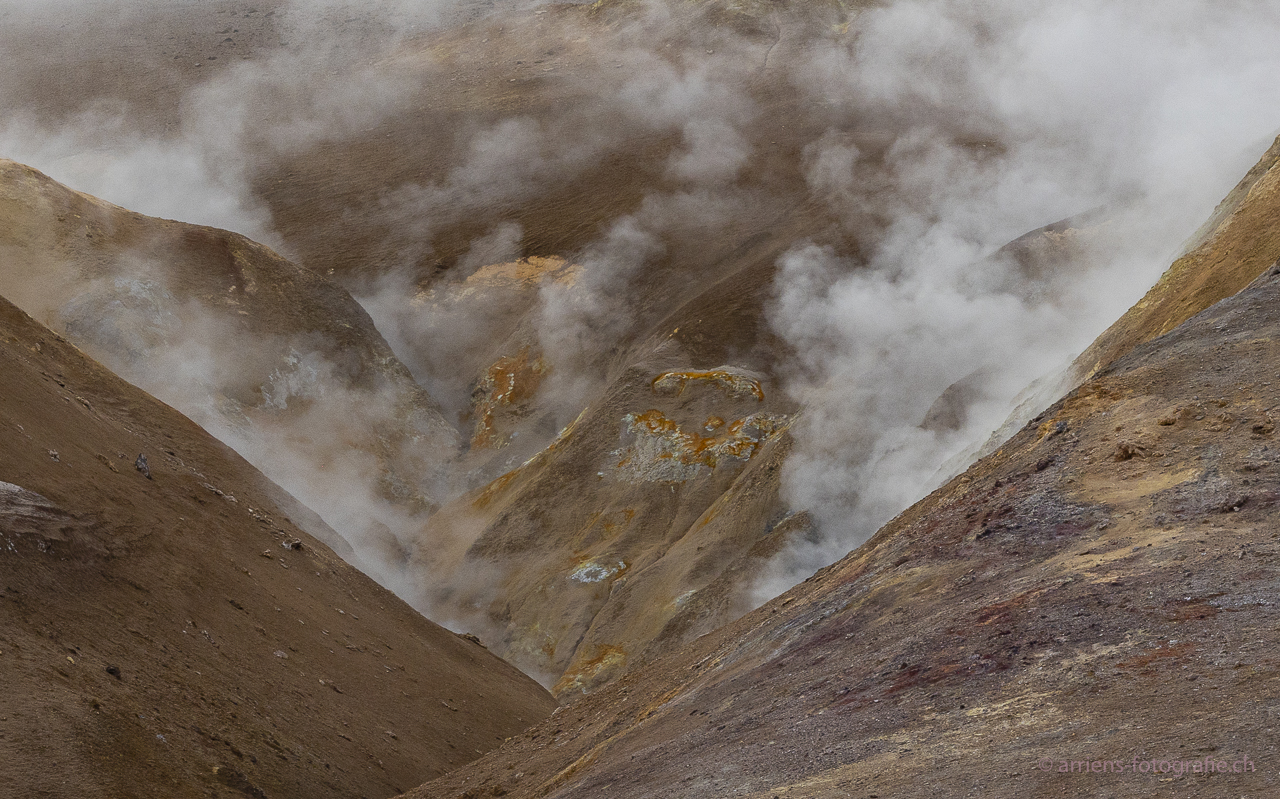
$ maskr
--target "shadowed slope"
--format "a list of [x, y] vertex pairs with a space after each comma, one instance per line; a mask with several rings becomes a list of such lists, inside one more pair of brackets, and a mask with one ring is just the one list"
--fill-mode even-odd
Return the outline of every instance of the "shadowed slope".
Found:
[[384, 796], [471, 759], [549, 712], [554, 703], [542, 689], [480, 647], [427, 621], [294, 524], [299, 507], [246, 462], [181, 415], [113, 375], [8, 303], [0, 300], [0, 668], [3, 672], [0, 783], [8, 794], [101, 797], [267, 796], [271, 797]]

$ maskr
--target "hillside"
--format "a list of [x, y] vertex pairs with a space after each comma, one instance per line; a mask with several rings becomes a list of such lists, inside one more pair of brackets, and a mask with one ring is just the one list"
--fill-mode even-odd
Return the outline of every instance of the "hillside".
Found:
[[7, 796], [257, 797], [387, 796], [472, 759], [550, 712], [555, 704], [543, 689], [477, 645], [431, 623], [345, 562], [299, 525], [324, 526], [307, 510], [188, 419], [118, 378], [5, 301], [0, 301], [0, 419], [6, 444], [0, 450], [0, 662], [6, 685], [0, 703], [0, 785]]
[[1224, 200], [1188, 244], [1187, 249], [1162, 276], [1160, 281], [1077, 359], [1075, 367], [1086, 377], [1100, 370], [1137, 345], [1169, 331], [1203, 309], [1242, 290], [1280, 258], [1280, 232], [1274, 223], [1280, 202], [1280, 137]]
[[[23, 657], [1, 721], [23, 789], [130, 795], [129, 767], [149, 782], [135, 792], [276, 796], [537, 797], [1267, 795], [1273, 693], [1275, 438], [1280, 176], [1280, 7], [1188, 0], [1163, 6], [947, 0], [480, 2], [0, 0], [0, 104], [0, 293], [13, 335], [0, 494], [13, 564], [14, 640], [0, 639], [0, 658]], [[1138, 763], [1251, 760], [1258, 771], [1208, 775], [1134, 771]], [[1058, 763], [1106, 761], [1130, 770], [1058, 774]]]
[[[1245, 284], [1269, 262], [1265, 203], [1274, 151], [1248, 175], [1185, 254], [1185, 274], [1216, 263], [1211, 285], [1184, 285], [1139, 320], [1130, 314], [1070, 370], [1065, 367], [1147, 289], [1185, 238], [1270, 140], [1267, 21], [1192, 5], [1168, 27], [1146, 14], [927, 1], [935, 26], [920, 25], [912, 4], [827, 3], [360, 4], [284, 2], [171, 5], [126, 0], [61, 16], [31, 8], [7, 11], [4, 40], [24, 57], [0, 86], [15, 111], [2, 140], [10, 156], [31, 156], [70, 185], [151, 212], [235, 229], [274, 249], [207, 228], [138, 217], [13, 170], [10, 215], [58, 235], [12, 242], [16, 259], [77, 264], [51, 284], [10, 273], [12, 299], [131, 380], [179, 408], [258, 465], [349, 538], [356, 562], [435, 620], [470, 632], [563, 697], [584, 693], [731, 620], [848, 551], [1100, 365]], [[61, 208], [89, 209], [105, 232], [89, 237]], [[1221, 243], [1248, 229], [1253, 254], [1237, 261]], [[75, 91], [51, 90], [49, 63]], [[122, 309], [115, 327], [96, 321]]]
[[127, 379], [190, 416], [306, 502], [346, 537], [325, 542], [384, 581], [394, 581], [401, 546], [395, 531], [448, 496], [444, 465], [455, 454], [457, 434], [441, 415], [439, 407], [396, 358], [364, 310], [343, 289], [279, 256], [271, 249], [226, 231], [143, 216], [68, 188], [29, 167], [0, 158], [0, 293]]
[[1275, 675], [1277, 535], [1269, 523], [1280, 489], [1273, 414], [1280, 397], [1270, 378], [1280, 358], [1280, 269], [1270, 268], [1240, 292], [1115, 360], [988, 456], [895, 519], [865, 545], [756, 612], [574, 704], [468, 769], [408, 793], [409, 797], [540, 796], [962, 796], [979, 786], [985, 796], [1076, 796], [1102, 789], [1116, 796], [1148, 796], [1154, 790], [1185, 796], [1263, 795], [1276, 789], [1265, 759], [1271, 746], [1269, 705], [1280, 691]]

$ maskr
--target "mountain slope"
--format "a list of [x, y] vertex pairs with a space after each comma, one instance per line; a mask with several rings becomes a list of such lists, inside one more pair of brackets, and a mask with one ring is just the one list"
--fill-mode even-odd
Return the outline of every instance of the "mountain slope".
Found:
[[[705, 286], [663, 314], [661, 289], [643, 295], [659, 311], [640, 337], [615, 351], [591, 355], [603, 376], [581, 413], [552, 442], [507, 473], [443, 507], [423, 528], [411, 562], [420, 575], [426, 604], [478, 631], [495, 651], [532, 674], [544, 676], [560, 695], [590, 690], [642, 662], [659, 649], [677, 646], [749, 610], [748, 590], [759, 570], [796, 527], [774, 528], [790, 513], [778, 496], [783, 443], [795, 406], [770, 373], [771, 353], [777, 345], [762, 317], [781, 236], [739, 244], [723, 262], [720, 281], [703, 275]], [[497, 403], [477, 391], [474, 416], [486, 419], [486, 438], [473, 440], [468, 457], [502, 463], [501, 454], [539, 440], [541, 421], [537, 396]], [[515, 397], [537, 374], [513, 366], [494, 385]], [[541, 352], [536, 336], [520, 340], [518, 327], [504, 361], [522, 352], [526, 362]], [[698, 594], [714, 584], [716, 600]], [[731, 585], [716, 581], [732, 572]]]
[[[310, 503], [362, 549], [366, 566], [382, 573], [399, 546], [392, 531], [372, 514], [372, 508], [411, 517], [428, 509], [444, 492], [443, 464], [455, 453], [456, 435], [436, 404], [395, 357], [362, 308], [344, 290], [257, 243], [225, 231], [147, 217], [72, 190], [23, 165], [0, 159], [0, 292], [126, 378], [184, 411]], [[348, 542], [328, 542], [350, 555]], [[328, 488], [341, 482], [342, 496]]]
[[[168, 393], [191, 348], [218, 337], [183, 330], [153, 383], [124, 335], [105, 345], [95, 322], [124, 307], [131, 334], [170, 335], [145, 314], [166, 303], [115, 291], [39, 314], [132, 378], [208, 425], [360, 542], [385, 580], [442, 621], [483, 634], [486, 643], [566, 696], [590, 690], [731, 620], [777, 587], [758, 587], [762, 573], [777, 566], [779, 587], [851, 546], [954, 468], [963, 468], [1022, 385], [1078, 350], [1114, 314], [1101, 298], [1161, 260], [1110, 248], [1143, 189], [1162, 188], [1163, 166], [1207, 138], [1182, 125], [1136, 132], [1111, 121], [1164, 119], [1174, 109], [1146, 98], [1198, 96], [1203, 74], [1155, 93], [1145, 84], [1111, 107], [1096, 101], [1096, 73], [1070, 62], [1041, 69], [1057, 20], [958, 3], [936, 4], [938, 26], [915, 24], [908, 3], [599, 3], [496, 11], [461, 25], [442, 25], [418, 5], [272, 3], [131, 15], [130, 64], [174, 62], [118, 81], [83, 80], [66, 96], [48, 91], [44, 71], [22, 71], [14, 104], [65, 130], [99, 114], [119, 126], [74, 137], [75, 158], [121, 168], [157, 154], [184, 157], [165, 173], [190, 181], [194, 211], [226, 199], [307, 268], [359, 296], [398, 355], [441, 407], [427, 403], [398, 367], [383, 387], [347, 392], [343, 323], [362, 333], [356, 372], [389, 355], [361, 311], [319, 303], [306, 291], [259, 305], [212, 284], [192, 294], [220, 321], [289, 320], [282, 330], [260, 326], [222, 351], [253, 352], [265, 335], [274, 358], [236, 366], [234, 381], [203, 379], [183, 399]], [[1154, 55], [1190, 54], [1139, 23], [1079, 17], [1078, 29], [1111, 42], [1120, 23]], [[1139, 335], [1152, 336], [1252, 278], [1248, 269]], [[307, 480], [277, 458], [280, 443], [301, 448]], [[441, 463], [453, 443], [441, 418], [467, 431], [459, 458]], [[16, 26], [10, 38], [54, 46], [54, 29], [32, 39]], [[1071, 96], [1046, 104], [1045, 74]], [[195, 31], [179, 46], [168, 38], [185, 17]], [[93, 16], [83, 17], [77, 42], [93, 39]], [[323, 347], [296, 338], [317, 324]], [[1260, 166], [1238, 192], [1267, 183]], [[269, 280], [306, 282], [282, 266]], [[940, 46], [938, 59], [898, 58]], [[337, 401], [317, 388], [335, 375]], [[163, 261], [175, 243], [166, 238], [153, 251]], [[87, 58], [65, 59], [75, 77]], [[1022, 421], [1044, 406], [1037, 393]]]
[[[888, 796], [965, 795], [979, 785], [986, 796], [1073, 796], [1104, 789], [1119, 797], [1173, 789], [1186, 796], [1261, 795], [1277, 789], [1264, 760], [1274, 744], [1268, 707], [1280, 697], [1276, 668], [1277, 536], [1270, 523], [1280, 491], [1280, 459], [1273, 417], [1280, 391], [1270, 378], [1280, 361], [1280, 270], [1270, 269], [1243, 291], [1128, 353], [1039, 416], [1001, 448], [898, 517], [861, 548], [743, 619], [583, 699], [466, 770], [408, 793], [413, 797], [480, 796], [490, 792], [516, 796]], [[1226, 773], [1203, 774], [1206, 760]]]
[[1241, 290], [1280, 258], [1280, 229], [1273, 223], [1280, 208], [1280, 137], [1275, 142], [1226, 198], [1192, 239], [1188, 251], [1175, 261], [1148, 293], [1078, 358], [1074, 367], [1085, 377], [1096, 372], [1136, 346], [1170, 330], [1216, 302]]
[[16, 796], [156, 797], [203, 796], [384, 796], [468, 761], [549, 712], [555, 703], [537, 685], [478, 646], [431, 623], [346, 563], [294, 523], [299, 506], [238, 456], [180, 414], [127, 384], [7, 302], [0, 301], [0, 667], [5, 677], [0, 701], [0, 792]]

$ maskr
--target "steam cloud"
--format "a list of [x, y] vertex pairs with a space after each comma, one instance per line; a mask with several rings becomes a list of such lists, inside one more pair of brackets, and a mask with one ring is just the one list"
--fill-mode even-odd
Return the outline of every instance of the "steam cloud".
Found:
[[[856, 255], [801, 243], [781, 260], [772, 323], [800, 354], [789, 386], [806, 407], [785, 479], [789, 501], [815, 512], [823, 537], [794, 547], [757, 591], [765, 599], [847, 552], [935, 485], [968, 462], [979, 443], [1009, 414], [1027, 383], [1061, 369], [1150, 286], [1190, 235], [1267, 145], [1277, 126], [1280, 92], [1269, 76], [1280, 64], [1272, 43], [1280, 30], [1280, 10], [1265, 3], [967, 3], [948, 0], [906, 0], [862, 12], [853, 42], [816, 54], [799, 70], [802, 89], [836, 100], [847, 119], [894, 120], [897, 135], [881, 160], [867, 159], [849, 139], [833, 131], [810, 145], [807, 178], [814, 195], [855, 222], [872, 213], [886, 217], [872, 247]], [[1076, 268], [1065, 273], [1028, 276], [1000, 246], [1025, 231], [1101, 206], [1106, 224], [1077, 220]], [[970, 385], [962, 422], [955, 429], [925, 430], [920, 422], [943, 391], [961, 379]], [[1060, 394], [1040, 395], [1041, 408]]]
[[[491, 350], [495, 331], [528, 323], [556, 370], [543, 398], [563, 425], [603, 383], [600, 353], [640, 332], [656, 313], [631, 301], [654, 262], [710, 237], [760, 204], [809, 204], [830, 226], [796, 242], [779, 262], [769, 324], [794, 350], [776, 366], [804, 410], [783, 486], [790, 506], [814, 513], [819, 536], [786, 552], [756, 592], [764, 600], [843, 554], [969, 459], [1015, 407], [1028, 383], [1059, 370], [1144, 291], [1269, 141], [1280, 117], [1280, 8], [1269, 2], [1177, 0], [1162, 3], [899, 0], [827, 20], [820, 31], [779, 11], [747, 31], [688, 29], [659, 2], [605, 43], [586, 47], [572, 80], [587, 99], [546, 115], [514, 114], [463, 129], [443, 168], [389, 189], [373, 205], [349, 209], [353, 219], [392, 230], [388, 258], [373, 278], [351, 285], [403, 361], [453, 419], [467, 407], [469, 384]], [[14, 110], [0, 127], [0, 152], [134, 210], [229, 228], [287, 251], [256, 183], [276, 162], [324, 143], [353, 139], [442, 90], [447, 76], [412, 53], [419, 33], [477, 15], [463, 4], [382, 3], [372, 8], [299, 2], [279, 4], [278, 45], [203, 80], [189, 78], [176, 111], [138, 116], [127, 103], [98, 100], [57, 116], [35, 109], [15, 81], [0, 82], [0, 95]], [[582, 270], [574, 285], [546, 284], [532, 307], [487, 304], [479, 295], [423, 316], [421, 268], [438, 233], [482, 213], [493, 217], [455, 264], [449, 280], [526, 253], [516, 211], [633, 147], [665, 141], [644, 198], [607, 219], [595, 240], [569, 254]], [[362, 456], [283, 460], [240, 439], [241, 452], [286, 485], [372, 484]], [[1069, 257], [1039, 272], [999, 248], [1024, 232], [1095, 209], [1063, 229]], [[100, 21], [104, 3], [34, 7], [6, 0], [0, 6], [10, 32], [46, 29], [59, 20]], [[358, 518], [406, 527], [372, 488], [340, 508], [316, 508], [336, 527]], [[800, 138], [798, 188], [758, 178], [784, 128]], [[326, 365], [307, 366], [279, 386], [308, 377], [316, 391], [339, 392]], [[783, 92], [797, 118], [779, 119], [761, 100]], [[921, 424], [952, 386], [947, 424]], [[173, 352], [183, 360], [223, 368], [218, 352]], [[566, 26], [565, 43], [583, 34]]]

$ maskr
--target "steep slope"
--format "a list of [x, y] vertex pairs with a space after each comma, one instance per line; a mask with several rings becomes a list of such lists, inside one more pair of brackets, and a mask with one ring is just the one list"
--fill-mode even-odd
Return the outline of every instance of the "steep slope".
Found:
[[302, 509], [247, 463], [179, 413], [124, 382], [4, 300], [0, 302], [0, 673], [0, 792], [14, 796], [256, 797], [385, 796], [470, 760], [551, 711], [554, 703], [544, 690], [476, 644], [434, 625], [350, 566], [296, 524]]
[[[270, 210], [273, 224], [306, 265], [350, 285], [408, 266], [423, 283], [460, 264], [484, 236], [503, 224], [519, 226], [518, 249], [527, 255], [568, 255], [596, 243], [620, 217], [645, 213], [647, 206], [686, 194], [686, 216], [721, 219], [745, 211], [777, 214], [807, 201], [804, 149], [831, 124], [832, 111], [796, 95], [787, 57], [822, 46], [866, 1], [842, 3], [560, 3], [535, 7], [499, 6], [472, 22], [423, 31], [380, 53], [377, 71], [392, 78], [401, 94], [395, 104], [375, 105], [365, 125], [285, 153], [258, 171], [253, 189]], [[885, 145], [882, 129], [857, 129], [858, 144], [870, 155]], [[833, 215], [814, 207], [807, 232], [818, 234], [836, 221]], [[727, 196], [733, 199], [731, 210], [717, 207]], [[708, 241], [706, 227], [694, 241]]]
[[750, 615], [572, 705], [472, 767], [408, 793], [411, 797], [508, 796], [951, 796], [979, 790], [986, 796], [1146, 796], [1157, 790], [1189, 796], [1265, 795], [1277, 789], [1266, 759], [1275, 745], [1269, 707], [1277, 701], [1277, 536], [1271, 523], [1280, 491], [1280, 460], [1272, 417], [1280, 390], [1269, 377], [1280, 363], [1280, 269], [1270, 269], [1244, 290], [1125, 355], [1034, 420], [1001, 448], [888, 524], [866, 545]]
[[[782, 496], [783, 464], [794, 443], [789, 432], [800, 407], [784, 390], [786, 345], [769, 326], [769, 307], [776, 299], [777, 262], [813, 222], [803, 211], [773, 218], [737, 239], [677, 247], [653, 264], [643, 287], [628, 295], [636, 304], [636, 336], [590, 362], [603, 377], [581, 411], [544, 450], [535, 448], [550, 436], [546, 422], [552, 417], [538, 392], [556, 376], [557, 358], [547, 355], [532, 323], [538, 285], [550, 293], [584, 278], [589, 268], [565, 262], [540, 271], [530, 263], [485, 267], [457, 285], [440, 281], [414, 311], [458, 314], [455, 306], [520, 308], [511, 318], [493, 319], [493, 329], [512, 332], [482, 352], [492, 365], [460, 371], [484, 376], [472, 384], [471, 413], [475, 432], [464, 463], [493, 481], [444, 506], [424, 527], [410, 561], [422, 577], [424, 604], [480, 633], [499, 654], [542, 679], [564, 698], [593, 689], [740, 616], [761, 601], [756, 589], [775, 555], [816, 535], [807, 507], [792, 507]], [[1101, 215], [1092, 214], [1027, 233], [986, 259], [1010, 261], [1008, 293], [1052, 293], [1081, 271]], [[926, 430], [958, 428], [972, 398], [961, 382], [943, 392], [919, 423]]]
[[[753, 604], [752, 590], [770, 556], [814, 531], [808, 516], [779, 497], [787, 430], [799, 404], [785, 392], [792, 353], [768, 323], [779, 259], [803, 242], [829, 246], [864, 266], [901, 206], [919, 201], [899, 183], [910, 170], [911, 121], [854, 112], [833, 84], [812, 95], [803, 70], [824, 68], [854, 37], [847, 24], [858, 8], [699, 4], [655, 7], [602, 3], [529, 9], [411, 38], [383, 66], [419, 76], [402, 100], [359, 131], [295, 151], [260, 172], [254, 188], [273, 210], [273, 221], [306, 263], [361, 293], [380, 327], [424, 385], [446, 384], [472, 438], [461, 469], [487, 484], [446, 505], [428, 521], [410, 548], [424, 606], [449, 624], [477, 631], [494, 649], [565, 696], [590, 689], [737, 616]], [[1069, 227], [1051, 226], [994, 256], [1015, 265], [995, 270], [1001, 303], [1050, 296], [1084, 271]], [[952, 146], [980, 162], [1002, 148], [998, 134], [928, 117]], [[758, 379], [763, 400], [734, 397], [711, 381], [682, 381], [678, 374], [720, 372]], [[390, 272], [400, 278], [392, 291], [360, 290]], [[924, 412], [950, 381], [920, 390]], [[397, 312], [387, 293], [417, 296]], [[930, 417], [930, 432], [957, 425]], [[421, 320], [434, 313], [449, 321], [431, 327]], [[843, 157], [853, 186], [841, 182]]]
[[[447, 315], [450, 302], [463, 314], [481, 307], [498, 329], [511, 331], [470, 363], [456, 363], [462, 384], [478, 370], [483, 375], [471, 401], [472, 440], [464, 460], [454, 464], [451, 429], [391, 352], [367, 316], [341, 289], [236, 234], [140, 216], [64, 187], [27, 166], [1, 161], [0, 210], [5, 221], [0, 288], [118, 371], [167, 398], [305, 496], [360, 547], [361, 561], [341, 539], [328, 542], [384, 579], [403, 558], [401, 540], [408, 541], [422, 591], [413, 596], [443, 619], [482, 631], [497, 653], [554, 682], [565, 676], [563, 690], [589, 689], [644, 659], [649, 645], [675, 646], [749, 609], [741, 592], [794, 525], [771, 531], [789, 512], [777, 498], [778, 440], [794, 407], [768, 375], [776, 345], [762, 319], [774, 263], [790, 237], [775, 233], [745, 235], [690, 258], [669, 257], [634, 311], [650, 332], [620, 352], [586, 352], [581, 369], [606, 371], [572, 430], [543, 452], [555, 432], [554, 409], [536, 397], [542, 348], [534, 323], [546, 277], [569, 281], [581, 268], [556, 258], [484, 267], [455, 287], [441, 285], [425, 295], [423, 312]], [[415, 541], [406, 538], [415, 516], [431, 509], [431, 489], [443, 490], [445, 465], [467, 480], [500, 478], [437, 513]], [[768, 450], [768, 470], [755, 469], [750, 498], [737, 482], [754, 456]], [[701, 264], [704, 289], [685, 298], [685, 275]], [[716, 582], [715, 613], [695, 593]], [[558, 533], [530, 539], [529, 523]], [[689, 571], [680, 543], [699, 553]], [[532, 454], [535, 459], [514, 473], [503, 474]], [[501, 576], [477, 584], [476, 573]], [[486, 608], [471, 613], [479, 595]]]
[[[367, 512], [380, 501], [407, 517], [425, 511], [443, 492], [443, 465], [455, 452], [455, 433], [441, 416], [438, 407], [391, 352], [365, 312], [344, 290], [247, 239], [224, 231], [146, 217], [74, 191], [23, 165], [0, 159], [0, 292], [128, 379], [183, 410], [311, 504], [363, 549], [369, 567], [379, 568], [382, 552], [399, 546], [389, 528]], [[323, 480], [344, 484], [344, 497], [336, 496]]]
[[1178, 259], [1147, 294], [1076, 360], [1075, 369], [1084, 377], [1094, 374], [1137, 345], [1170, 330], [1216, 302], [1241, 290], [1280, 258], [1280, 229], [1274, 223], [1280, 208], [1280, 137], [1226, 198], [1188, 244], [1188, 251]]
[[[605, 378], [586, 400], [586, 408], [548, 445], [505, 474], [442, 508], [423, 528], [411, 562], [422, 576], [424, 603], [478, 631], [495, 652], [555, 685], [556, 693], [578, 693], [608, 681], [663, 648], [677, 646], [745, 612], [751, 606], [745, 592], [768, 556], [776, 553], [788, 533], [804, 532], [804, 525], [776, 527], [790, 512], [778, 496], [779, 467], [795, 405], [769, 373], [776, 344], [762, 318], [781, 237], [737, 246], [721, 278], [654, 321], [646, 336], [618, 352], [595, 355]], [[537, 442], [546, 413], [527, 384], [541, 378], [530, 365], [541, 352], [537, 338], [517, 326], [487, 385], [475, 398], [476, 435], [467, 458], [505, 465], [504, 451]]]
[[[989, 428], [965, 429], [984, 402], [994, 426], [1032, 371], [1069, 358], [1112, 314], [1072, 293], [1093, 260], [1105, 215], [1078, 213], [1145, 187], [1161, 168], [1131, 175], [1133, 142], [1104, 143], [1110, 118], [1167, 119], [1170, 108], [1133, 109], [1157, 93], [1142, 85], [1115, 108], [1041, 116], [1045, 96], [1096, 80], [1093, 72], [1037, 86], [1034, 76], [1068, 74], [1038, 59], [1058, 48], [1037, 46], [1059, 21], [962, 3], [937, 5], [939, 25], [885, 23], [892, 3], [596, 3], [496, 9], [463, 25], [439, 25], [422, 4], [271, 3], [129, 13], [126, 40], [101, 55], [123, 79], [85, 74], [90, 57], [67, 59], [77, 90], [50, 93], [45, 72], [21, 70], [13, 102], [55, 127], [108, 118], [104, 137], [77, 132], [110, 166], [157, 153], [181, 158], [199, 200], [228, 198], [299, 264], [357, 294], [412, 375], [442, 406], [426, 408], [402, 375], [348, 392], [342, 330], [320, 324], [324, 347], [296, 346], [297, 327], [263, 329], [276, 356], [234, 368], [236, 383], [204, 378], [181, 397], [162, 392], [191, 348], [170, 348], [160, 381], [108, 356], [137, 344], [101, 346], [94, 321], [118, 307], [148, 336], [168, 337], [150, 294], [62, 304], [48, 321], [245, 452], [389, 567], [381, 576], [442, 621], [481, 633], [488, 644], [566, 696], [591, 689], [734, 618], [755, 603], [761, 570], [788, 545], [828, 535], [824, 563], [972, 457]], [[788, 452], [832, 475], [882, 472], [881, 493], [848, 529], [801, 494]], [[940, 442], [904, 480], [874, 460], [902, 440]], [[311, 299], [224, 308], [214, 285], [194, 293], [226, 314], [285, 319]], [[452, 445], [440, 417], [465, 429], [460, 458], [443, 462]], [[22, 48], [55, 47], [56, 27], [27, 38]], [[301, 448], [307, 480], [276, 456]], [[832, 505], [877, 493], [842, 484]], [[812, 268], [779, 280], [779, 264], [812, 260]], [[367, 332], [348, 302], [334, 317]], [[237, 338], [222, 351], [251, 352], [257, 339]], [[779, 296], [794, 289], [802, 301], [780, 312]], [[467, 4], [445, 9], [453, 21], [472, 17]], [[335, 396], [317, 389], [333, 376], [344, 389]], [[1072, 215], [996, 249], [1014, 234]], [[897, 57], [943, 48], [936, 60]], [[911, 365], [896, 359], [921, 342]]]

